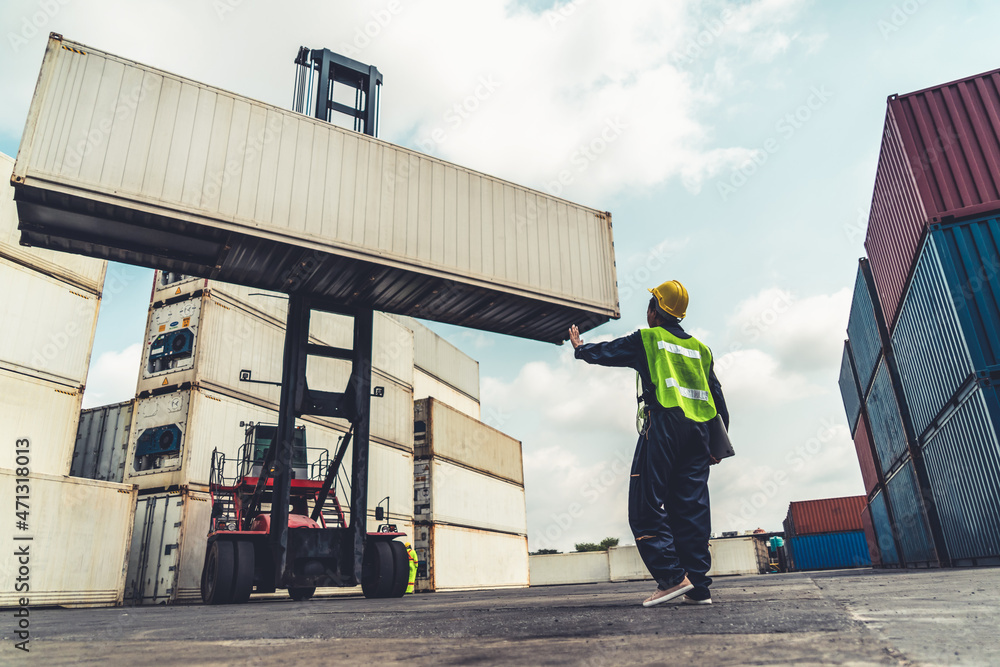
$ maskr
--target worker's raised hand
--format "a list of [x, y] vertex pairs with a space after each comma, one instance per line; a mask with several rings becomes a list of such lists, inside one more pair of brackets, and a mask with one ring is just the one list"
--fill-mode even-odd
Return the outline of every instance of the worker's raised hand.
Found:
[[575, 324], [570, 327], [569, 332], [569, 339], [574, 349], [578, 347], [583, 344], [580, 335], [578, 327]]

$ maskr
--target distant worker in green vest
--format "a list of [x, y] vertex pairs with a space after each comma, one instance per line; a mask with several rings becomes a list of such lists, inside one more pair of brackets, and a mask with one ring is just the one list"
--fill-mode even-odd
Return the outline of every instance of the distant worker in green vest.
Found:
[[413, 593], [415, 589], [415, 582], [418, 565], [418, 558], [416, 553], [412, 548], [411, 543], [407, 542], [405, 545], [409, 560], [409, 578], [406, 593]]
[[709, 540], [711, 529], [708, 481], [710, 464], [719, 462], [710, 456], [708, 423], [720, 414], [728, 429], [729, 417], [721, 387], [713, 369], [713, 358], [710, 349], [682, 329], [680, 322], [686, 315], [689, 294], [681, 283], [672, 279], [648, 291], [653, 294], [647, 309], [647, 328], [609, 342], [584, 344], [575, 324], [568, 333], [577, 358], [592, 364], [616, 367], [631, 367], [637, 371], [641, 387], [640, 408], [642, 423], [631, 469], [629, 492], [629, 521], [640, 556], [659, 587], [642, 604], [648, 608], [682, 596], [685, 604], [711, 605]]

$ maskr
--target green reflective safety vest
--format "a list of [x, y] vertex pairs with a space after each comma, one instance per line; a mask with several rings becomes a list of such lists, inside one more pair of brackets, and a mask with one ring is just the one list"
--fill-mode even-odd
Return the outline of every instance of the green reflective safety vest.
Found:
[[697, 422], [708, 422], [718, 414], [709, 386], [709, 379], [712, 363], [712, 352], [696, 338], [681, 339], [660, 327], [640, 330], [652, 382], [656, 389], [656, 397], [664, 408], [678, 407], [682, 409], [686, 417]]

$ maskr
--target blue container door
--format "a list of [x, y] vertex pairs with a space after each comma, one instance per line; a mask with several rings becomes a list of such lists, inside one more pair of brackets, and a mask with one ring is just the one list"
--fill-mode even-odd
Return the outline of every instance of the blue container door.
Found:
[[795, 568], [799, 571], [849, 568], [872, 566], [866, 538], [863, 531], [846, 532], [815, 535], [797, 536], [788, 539], [793, 555]]
[[874, 309], [873, 298], [864, 275], [863, 267], [859, 265], [848, 324], [848, 334], [859, 381], [863, 391], [867, 390], [872, 378], [881, 349], [881, 342]]
[[996, 387], [991, 384], [977, 389], [924, 445], [924, 458], [947, 549], [954, 565], [995, 564], [1000, 558], [1000, 447], [996, 427], [1000, 404]]
[[845, 341], [839, 380], [839, 384], [851, 434], [854, 434], [860, 416], [861, 400], [850, 356], [850, 343]]
[[871, 429], [871, 434], [879, 459], [878, 463], [883, 473], [887, 474], [894, 469], [907, 453], [907, 442], [899, 406], [893, 387], [888, 368], [883, 358], [866, 402], [867, 412]]
[[872, 499], [869, 507], [883, 565], [899, 565], [900, 561], [892, 531], [884, 494], [879, 490]]
[[928, 528], [922, 501], [919, 492], [913, 462], [908, 459], [897, 473], [887, 483], [888, 498], [893, 514], [896, 531], [901, 543], [903, 563], [907, 565], [925, 565], [937, 563]]

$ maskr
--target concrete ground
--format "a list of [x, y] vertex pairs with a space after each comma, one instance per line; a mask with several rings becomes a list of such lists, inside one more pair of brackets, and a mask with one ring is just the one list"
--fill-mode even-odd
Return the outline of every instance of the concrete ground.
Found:
[[288, 600], [264, 600], [224, 607], [183, 606], [89, 609], [32, 609], [29, 656], [14, 650], [12, 617], [5, 611], [0, 664], [18, 663], [104, 665], [130, 664], [171, 665], [320, 665], [357, 663], [582, 665], [687, 664], [704, 665], [795, 664], [1000, 665], [1000, 568], [918, 571], [859, 570], [720, 578], [713, 587], [714, 606], [668, 604], [648, 609], [638, 605], [653, 587], [650, 582], [542, 587], [528, 589], [426, 594], [391, 600], [338, 597], [299, 603]]

